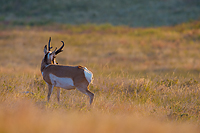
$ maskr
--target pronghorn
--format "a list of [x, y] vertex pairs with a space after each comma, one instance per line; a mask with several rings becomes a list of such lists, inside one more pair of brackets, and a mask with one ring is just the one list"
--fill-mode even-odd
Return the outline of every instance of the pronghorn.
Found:
[[[91, 83], [93, 79], [93, 75], [91, 71], [89, 71], [86, 67], [78, 66], [69, 66], [55, 65], [55, 58], [58, 53], [62, 52], [62, 48], [64, 47], [64, 43], [65, 42], [61, 41], [63, 44], [58, 50], [56, 50], [57, 48], [52, 52], [50, 51], [52, 47], [50, 47], [50, 45], [51, 37], [49, 40], [49, 48], [47, 51], [47, 45], [45, 45], [44, 49], [44, 53], [45, 55], [42, 61], [41, 66], [41, 71], [43, 78], [47, 84], [48, 86], [48, 94], [47, 98], [49, 102], [50, 98], [50, 97], [54, 87], [60, 87], [68, 90], [75, 89], [75, 88], [90, 97], [90, 104], [92, 104], [94, 94], [88, 90], [88, 87], [90, 83]], [[60, 100], [60, 88], [57, 88], [57, 97], [58, 103]]]

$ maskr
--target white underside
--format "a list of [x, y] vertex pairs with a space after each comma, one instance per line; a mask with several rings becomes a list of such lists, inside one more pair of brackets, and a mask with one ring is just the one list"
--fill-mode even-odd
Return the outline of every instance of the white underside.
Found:
[[88, 83], [92, 83], [93, 81], [93, 73], [90, 71], [85, 67], [84, 68], [84, 73], [86, 78], [88, 82]]
[[71, 89], [75, 88], [74, 85], [73, 80], [70, 78], [64, 78], [58, 77], [52, 74], [49, 74], [50, 80], [51, 78], [51, 83], [56, 87], [60, 87], [66, 89]]

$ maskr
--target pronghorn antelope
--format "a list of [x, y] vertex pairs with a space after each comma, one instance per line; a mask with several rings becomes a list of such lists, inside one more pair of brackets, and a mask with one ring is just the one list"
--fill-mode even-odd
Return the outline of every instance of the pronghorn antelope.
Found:
[[[90, 83], [91, 83], [93, 79], [93, 75], [91, 71], [89, 71], [86, 67], [78, 66], [67, 66], [57, 65], [55, 59], [56, 55], [61, 52], [62, 52], [62, 48], [64, 47], [64, 43], [65, 42], [61, 41], [63, 44], [58, 50], [56, 50], [57, 48], [52, 52], [50, 51], [52, 47], [50, 47], [50, 45], [51, 37], [49, 40], [49, 48], [47, 51], [47, 45], [45, 45], [44, 49], [44, 53], [45, 55], [42, 61], [41, 66], [41, 71], [43, 78], [47, 84], [48, 86], [48, 94], [47, 98], [49, 102], [50, 98], [50, 97], [54, 87], [60, 87], [68, 90], [75, 89], [75, 88], [90, 97], [90, 103], [91, 105], [94, 97], [94, 94], [88, 90], [88, 87]], [[57, 97], [58, 103], [60, 100], [60, 88], [57, 88]]]

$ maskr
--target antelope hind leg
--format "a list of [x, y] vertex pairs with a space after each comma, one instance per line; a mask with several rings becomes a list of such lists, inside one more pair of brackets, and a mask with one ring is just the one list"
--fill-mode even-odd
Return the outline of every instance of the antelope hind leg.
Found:
[[58, 104], [60, 101], [60, 89], [61, 88], [57, 87], [57, 96]]
[[90, 97], [90, 105], [91, 105], [93, 101], [94, 95], [93, 93], [89, 91], [87, 87], [85, 88], [77, 87], [77, 91], [78, 90], [87, 95]]

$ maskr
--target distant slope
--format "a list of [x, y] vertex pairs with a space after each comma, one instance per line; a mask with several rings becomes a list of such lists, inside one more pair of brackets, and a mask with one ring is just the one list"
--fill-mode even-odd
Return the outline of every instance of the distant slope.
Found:
[[114, 25], [128, 25], [134, 27], [148, 27], [153, 26], [174, 25], [192, 20], [196, 20], [200, 18], [200, 0], [149, 0], [151, 1], [143, 0], [114, 0], [116, 1], [108, 0], [0, 0], [0, 22], [5, 24], [30, 25], [44, 25], [52, 22], [61, 23], [74, 24], [95, 23], [99, 24], [106, 23], [110, 23]]

